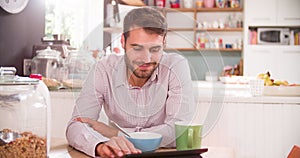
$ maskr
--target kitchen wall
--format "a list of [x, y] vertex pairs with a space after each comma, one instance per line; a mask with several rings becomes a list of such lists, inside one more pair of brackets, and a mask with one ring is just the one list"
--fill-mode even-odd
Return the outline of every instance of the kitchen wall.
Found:
[[40, 43], [41, 39], [44, 35], [45, 17], [45, 2], [42, 0], [30, 0], [27, 5], [25, 9], [21, 12], [17, 14], [11, 14], [0, 8], [0, 66], [13, 66], [17, 68], [17, 74], [22, 75], [23, 73], [23, 59], [32, 57], [32, 48], [34, 44]]
[[[242, 57], [240, 52], [229, 52], [209, 51], [181, 51], [183, 52], [178, 51], [174, 51], [176, 53], [180, 54], [185, 57], [188, 61], [190, 66], [192, 80], [205, 80], [205, 73], [208, 72], [216, 72], [219, 76], [223, 70], [223, 67], [227, 65], [234, 66], [234, 65], [239, 63], [239, 62]], [[168, 51], [168, 52], [172, 52], [173, 51]]]

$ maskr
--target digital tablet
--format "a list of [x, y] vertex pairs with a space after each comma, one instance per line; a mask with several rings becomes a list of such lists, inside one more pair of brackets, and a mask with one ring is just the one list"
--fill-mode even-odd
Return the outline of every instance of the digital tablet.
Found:
[[124, 156], [124, 158], [154, 158], [152, 157], [159, 158], [178, 158], [201, 158], [201, 154], [208, 151], [208, 149], [206, 148], [204, 149], [197, 149], [189, 150], [171, 151], [153, 152], [149, 153], [133, 154], [129, 154]]

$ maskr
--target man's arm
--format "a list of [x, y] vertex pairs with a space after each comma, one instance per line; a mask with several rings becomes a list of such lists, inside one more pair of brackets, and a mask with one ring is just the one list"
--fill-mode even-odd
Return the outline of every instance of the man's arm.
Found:
[[[104, 83], [105, 85], [104, 74], [104, 70], [100, 69], [100, 65], [95, 64], [95, 67], [93, 67], [88, 76], [76, 101], [71, 120], [67, 127], [66, 136], [68, 141], [70, 145], [83, 152], [91, 156], [95, 156], [95, 148], [98, 143], [108, 141], [109, 139], [101, 134], [92, 129], [89, 125], [79, 122], [73, 119], [80, 117], [85, 117], [90, 118], [94, 120], [97, 120], [102, 107], [103, 101], [103, 95], [105, 90]], [[100, 82], [103, 85], [96, 84]]]
[[68, 125], [66, 133], [67, 139], [70, 145], [79, 150], [93, 157], [97, 156], [106, 157], [112, 157], [121, 156], [127, 153], [140, 153], [141, 151], [134, 148], [131, 142], [129, 142], [126, 138], [122, 137], [118, 137], [118, 131], [101, 122], [97, 122], [102, 106], [104, 102], [105, 87], [108, 83], [105, 79], [105, 74], [104, 69], [101, 64], [97, 66], [90, 72], [78, 98], [75, 105], [71, 120]]

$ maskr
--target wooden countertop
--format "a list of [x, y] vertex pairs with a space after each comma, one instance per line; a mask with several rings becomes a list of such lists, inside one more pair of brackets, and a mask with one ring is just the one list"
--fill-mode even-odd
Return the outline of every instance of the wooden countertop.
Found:
[[91, 157], [69, 146], [66, 139], [60, 138], [52, 138], [51, 140], [51, 144], [49, 158], [89, 158]]

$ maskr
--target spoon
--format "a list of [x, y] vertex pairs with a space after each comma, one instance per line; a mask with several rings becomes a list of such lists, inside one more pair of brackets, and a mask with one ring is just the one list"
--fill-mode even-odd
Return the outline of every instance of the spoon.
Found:
[[127, 136], [130, 137], [131, 137], [129, 134], [116, 123], [114, 121], [110, 120], [110, 124], [111, 123], [116, 127], [123, 133]]
[[4, 145], [13, 141], [16, 139], [21, 137], [21, 135], [19, 133], [15, 132], [6, 132], [0, 131], [0, 146]]

